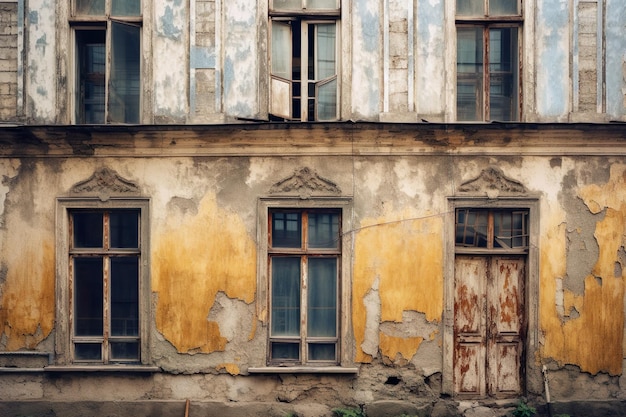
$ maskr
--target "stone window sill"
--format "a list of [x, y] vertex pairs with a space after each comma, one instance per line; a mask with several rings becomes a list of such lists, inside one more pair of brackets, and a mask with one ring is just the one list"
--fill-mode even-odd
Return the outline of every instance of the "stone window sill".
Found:
[[344, 367], [336, 366], [318, 367], [296, 366], [269, 366], [265, 367], [254, 367], [248, 368], [248, 373], [251, 374], [358, 374], [358, 368], [354, 367]]

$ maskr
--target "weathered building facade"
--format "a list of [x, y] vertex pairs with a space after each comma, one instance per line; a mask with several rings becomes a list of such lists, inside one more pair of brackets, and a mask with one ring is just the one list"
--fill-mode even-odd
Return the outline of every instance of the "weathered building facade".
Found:
[[503, 416], [523, 398], [546, 414], [617, 415], [626, 407], [626, 249], [626, 5], [620, 0], [575, 1], [289, 0], [156, 0], [152, 1], [72, 0], [0, 0], [0, 410], [3, 415], [206, 415], [331, 416], [335, 407], [361, 409], [369, 416], [429, 415], [476, 415], [486, 407]]

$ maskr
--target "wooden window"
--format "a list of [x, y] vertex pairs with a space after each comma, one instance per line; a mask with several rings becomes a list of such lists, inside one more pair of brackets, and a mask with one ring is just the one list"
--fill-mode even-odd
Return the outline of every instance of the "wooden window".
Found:
[[269, 363], [278, 365], [315, 364], [337, 365], [340, 361], [339, 346], [340, 299], [341, 221], [341, 211], [333, 209], [270, 209], [268, 217], [268, 253], [270, 312]]
[[141, 218], [139, 209], [89, 210], [74, 209], [69, 212], [70, 245], [69, 250], [69, 275], [72, 297], [70, 301], [70, 325], [72, 329], [72, 341], [71, 345], [73, 362], [110, 363], [130, 362], [137, 363], [141, 361], [140, 296], [141, 243], [140, 238]]
[[270, 85], [270, 116], [275, 120], [328, 121], [337, 120], [339, 116], [339, 62], [338, 58], [339, 32], [338, 18], [340, 13], [338, 0], [274, 0], [270, 5], [271, 26]]
[[457, 121], [485, 121], [490, 120], [515, 121], [520, 119], [520, 52], [521, 28], [523, 20], [520, 0], [456, 0], [457, 51]]
[[76, 123], [96, 124], [111, 123], [140, 123], [141, 61], [141, 28], [142, 20], [140, 0], [75, 0], [70, 24], [74, 30], [75, 48], [74, 119]]

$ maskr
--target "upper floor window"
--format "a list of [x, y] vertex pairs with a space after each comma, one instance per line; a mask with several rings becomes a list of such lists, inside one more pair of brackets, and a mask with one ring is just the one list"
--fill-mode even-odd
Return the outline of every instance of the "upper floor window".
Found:
[[74, 0], [71, 22], [74, 34], [75, 43], [74, 122], [83, 124], [124, 123], [140, 123], [141, 61], [141, 27], [142, 23], [141, 0]]
[[339, 345], [340, 305], [339, 307], [341, 244], [341, 209], [271, 209], [268, 218], [268, 260], [270, 283], [270, 319], [269, 362], [273, 364], [338, 364], [340, 360]]
[[521, 29], [523, 19], [520, 0], [456, 0], [457, 51], [457, 121], [486, 121], [490, 120], [515, 121], [520, 119], [520, 49]]
[[338, 77], [339, 67], [338, 55], [339, 29], [338, 21], [340, 12], [338, 0], [273, 0], [270, 4], [271, 27], [270, 88], [270, 116], [276, 120], [330, 121], [339, 119], [339, 81]]

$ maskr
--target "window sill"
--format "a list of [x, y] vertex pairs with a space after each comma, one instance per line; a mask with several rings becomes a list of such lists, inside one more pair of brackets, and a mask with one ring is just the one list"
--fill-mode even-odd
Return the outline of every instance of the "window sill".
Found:
[[97, 372], [108, 373], [112, 372], [133, 373], [157, 373], [161, 372], [161, 368], [156, 366], [134, 365], [70, 365], [68, 366], [48, 366], [43, 368], [43, 372]]
[[325, 367], [289, 366], [269, 366], [267, 367], [256, 367], [248, 368], [248, 373], [251, 374], [358, 374], [358, 368], [354, 367], [327, 366]]

